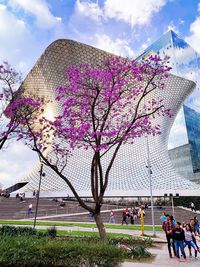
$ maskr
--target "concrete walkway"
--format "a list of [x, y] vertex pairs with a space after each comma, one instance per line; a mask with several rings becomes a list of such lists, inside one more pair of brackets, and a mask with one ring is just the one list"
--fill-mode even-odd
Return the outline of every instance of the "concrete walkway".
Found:
[[[60, 217], [67, 217], [76, 216], [85, 215], [89, 215], [89, 214], [88, 210], [87, 212], [82, 212], [76, 213], [78, 212], [73, 213], [61, 214], [50, 215], [42, 216], [37, 216], [38, 221], [39, 220], [50, 219]], [[108, 210], [103, 210], [102, 209], [101, 214], [104, 213], [110, 213], [111, 209]], [[125, 208], [122, 208], [118, 209], [112, 209], [112, 210], [116, 212], [119, 211], [123, 211], [124, 209]], [[31, 220], [34, 218], [28, 219], [29, 218], [20, 219], [23, 221], [24, 219], [25, 221], [27, 220]]]
[[[179, 263], [176, 258], [169, 258], [167, 247], [167, 245], [157, 245], [157, 247], [149, 250], [155, 257], [153, 260], [144, 262], [134, 262], [136, 263], [130, 262], [126, 262], [122, 264], [122, 267], [172, 267], [170, 266], [177, 267], [199, 267], [200, 265], [200, 254], [198, 254], [198, 259], [193, 258], [195, 257], [189, 258], [187, 258], [187, 262], [184, 262], [182, 257], [181, 259], [181, 262]], [[188, 255], [188, 250], [186, 247], [186, 255]]]

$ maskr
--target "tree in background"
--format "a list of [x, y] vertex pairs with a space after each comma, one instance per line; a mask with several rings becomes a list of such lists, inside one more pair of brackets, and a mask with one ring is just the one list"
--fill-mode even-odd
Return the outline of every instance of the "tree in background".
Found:
[[21, 74], [15, 71], [7, 62], [3, 62], [3, 64], [0, 64], [0, 150], [2, 149], [5, 144], [6, 141], [11, 137], [11, 133], [13, 133], [17, 127], [19, 123], [18, 119], [15, 115], [11, 118], [6, 117], [5, 115], [5, 111], [8, 105], [12, 103], [14, 101], [17, 89], [21, 82]]
[[[115, 56], [105, 59], [102, 64], [95, 64], [91, 65], [87, 64], [72, 67], [67, 70], [66, 86], [61, 86], [56, 89], [56, 100], [62, 107], [60, 114], [51, 121], [45, 116], [45, 101], [29, 99], [19, 100], [24, 102], [25, 110], [29, 110], [28, 114], [23, 116], [22, 104], [16, 103], [9, 106], [8, 111], [9, 117], [15, 116], [17, 109], [21, 115], [20, 120], [20, 125], [18, 133], [20, 139], [23, 139], [27, 145], [37, 152], [41, 160], [66, 182], [81, 206], [93, 214], [102, 240], [106, 240], [106, 234], [103, 222], [101, 216], [101, 207], [105, 192], [107, 188], [110, 173], [118, 153], [122, 145], [127, 144], [132, 144], [136, 138], [148, 135], [157, 135], [161, 133], [160, 125], [156, 124], [155, 118], [158, 116], [171, 116], [170, 108], [165, 108], [163, 101], [156, 94], [156, 90], [165, 90], [165, 80], [168, 76], [167, 72], [171, 69], [166, 66], [167, 59], [162, 60], [156, 55], [150, 57], [142, 62], [131, 61]], [[80, 196], [73, 184], [65, 174], [68, 158], [73, 156], [73, 152], [77, 149], [88, 150], [92, 156], [91, 162], [89, 162], [91, 171], [90, 173], [91, 191], [94, 202], [94, 206], [89, 206]], [[106, 155], [109, 154], [106, 161], [106, 164], [102, 164]], [[29, 117], [30, 110], [34, 111]]]

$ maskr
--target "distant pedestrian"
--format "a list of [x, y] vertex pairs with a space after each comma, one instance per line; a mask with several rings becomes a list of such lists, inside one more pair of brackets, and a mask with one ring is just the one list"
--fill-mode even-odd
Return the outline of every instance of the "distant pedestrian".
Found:
[[94, 213], [93, 212], [89, 212], [89, 218], [92, 220], [94, 220]]
[[190, 205], [191, 211], [196, 211], [196, 210], [195, 206], [193, 202], [191, 202]]
[[28, 215], [31, 214], [32, 214], [32, 203], [30, 203], [28, 209], [28, 213], [27, 211]]
[[196, 233], [200, 236], [200, 229], [199, 222], [197, 218], [197, 216], [195, 216], [194, 219], [194, 228]]
[[33, 193], [33, 197], [37, 196], [36, 195], [36, 191], [34, 189]]
[[115, 221], [115, 214], [113, 210], [111, 210], [110, 215], [109, 223], [113, 223], [114, 225]]
[[167, 219], [166, 214], [167, 213], [163, 212], [160, 218], [163, 225], [164, 221], [165, 223]]
[[133, 226], [134, 223], [134, 219], [133, 208], [131, 208], [130, 213], [130, 221]]
[[39, 191], [37, 190], [36, 194], [36, 198], [39, 198]]
[[138, 212], [134, 207], [132, 213], [133, 211], [133, 217], [134, 223], [137, 223], [138, 217]]
[[60, 203], [60, 207], [62, 208], [65, 207], [65, 202], [62, 200]]
[[171, 214], [170, 218], [173, 225], [174, 228], [176, 225], [176, 221], [172, 215]]
[[125, 212], [127, 217], [130, 217], [130, 215], [128, 207], [123, 211]]
[[126, 226], [127, 224], [128, 226], [127, 217], [126, 211], [123, 211], [122, 216], [122, 224], [121, 222], [122, 226], [125, 222]]

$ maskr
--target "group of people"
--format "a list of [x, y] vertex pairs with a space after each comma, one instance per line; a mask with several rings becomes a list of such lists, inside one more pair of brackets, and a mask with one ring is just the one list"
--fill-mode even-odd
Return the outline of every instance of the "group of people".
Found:
[[191, 219], [189, 223], [184, 223], [176, 222], [174, 218], [168, 214], [163, 213], [161, 217], [162, 223], [162, 227], [165, 232], [168, 245], [169, 257], [172, 258], [172, 254], [171, 247], [172, 247], [174, 255], [177, 259], [179, 262], [180, 260], [180, 255], [179, 251], [181, 252], [181, 256], [183, 256], [184, 260], [187, 261], [186, 253], [185, 252], [185, 248], [188, 247], [189, 252], [189, 256], [192, 257], [192, 248], [194, 251], [194, 255], [196, 259], [197, 257], [198, 252], [200, 252], [200, 249], [198, 245], [197, 240], [200, 236], [200, 231], [199, 224], [198, 220], [196, 216], [192, 219]]
[[[121, 224], [124, 225], [124, 224], [128, 225], [128, 223], [132, 224], [132, 225], [138, 222], [139, 217], [140, 219], [139, 208], [130, 208], [130, 210], [128, 207], [124, 209], [122, 213], [122, 217]], [[116, 214], [112, 209], [110, 213], [109, 223], [115, 223], [115, 218]], [[145, 215], [145, 209], [146, 209], [149, 207], [146, 205], [142, 206], [140, 208], [142, 210], [144, 217]]]
[[[126, 220], [130, 219], [130, 224], [134, 225], [132, 224], [137, 223], [139, 217], [138, 210], [139, 209], [133, 208], [129, 209], [127, 208], [123, 210], [122, 215], [122, 220], [121, 224], [123, 225], [124, 224], [128, 225], [128, 221]], [[145, 215], [145, 210], [144, 213]]]
[[20, 200], [20, 202], [25, 202], [25, 193], [24, 192], [22, 193], [18, 193], [16, 194], [16, 198], [19, 198]]

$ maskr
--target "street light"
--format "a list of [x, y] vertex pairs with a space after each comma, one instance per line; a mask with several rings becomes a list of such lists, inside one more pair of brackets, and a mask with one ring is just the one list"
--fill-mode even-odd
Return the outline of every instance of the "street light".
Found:
[[36, 209], [35, 213], [34, 224], [33, 228], [35, 228], [37, 216], [38, 208], [39, 201], [40, 191], [42, 176], [44, 177], [45, 175], [45, 173], [43, 173], [43, 165], [41, 162], [40, 172], [39, 170], [40, 174], [40, 178], [39, 181], [38, 190], [36, 196], [37, 197], [36, 204]]
[[152, 172], [150, 162], [150, 154], [149, 147], [148, 136], [146, 136], [147, 144], [147, 166], [146, 166], [148, 169], [148, 174], [150, 186], [150, 190], [151, 202], [151, 208], [152, 222], [153, 230], [153, 234], [154, 238], [156, 236], [155, 227], [154, 212], [153, 196], [152, 187], [152, 175], [151, 177]]
[[179, 196], [178, 192], [177, 194], [176, 192], [175, 196], [171, 193], [168, 195], [171, 197], [172, 205], [172, 213], [174, 220], [175, 218], [174, 205], [174, 197], [178, 198]]
[[171, 197], [172, 208], [172, 212], [173, 218], [175, 218], [174, 207], [173, 194], [172, 193], [168, 195]]

